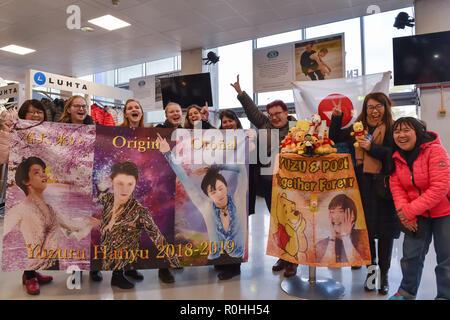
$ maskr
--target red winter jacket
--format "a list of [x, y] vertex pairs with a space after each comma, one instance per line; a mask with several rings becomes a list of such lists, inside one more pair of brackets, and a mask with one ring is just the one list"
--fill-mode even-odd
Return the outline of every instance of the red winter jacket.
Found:
[[436, 218], [446, 216], [450, 214], [450, 160], [446, 151], [441, 144], [437, 133], [429, 132], [437, 137], [434, 140], [420, 145], [421, 149], [417, 158], [413, 163], [411, 171], [406, 162], [397, 151], [392, 155], [395, 163], [395, 171], [390, 178], [390, 187], [396, 208], [401, 208], [407, 219], [411, 222], [416, 221], [416, 216], [421, 215], [427, 217]]
[[101, 125], [108, 126], [115, 126], [115, 123], [113, 118], [111, 114], [105, 111], [100, 107], [95, 104], [94, 103], [91, 107], [91, 118], [92, 116], [94, 122]]

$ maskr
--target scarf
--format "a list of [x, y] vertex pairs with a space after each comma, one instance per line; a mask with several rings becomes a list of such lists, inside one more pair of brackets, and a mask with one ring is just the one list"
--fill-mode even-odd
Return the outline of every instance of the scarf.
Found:
[[[382, 163], [380, 160], [376, 159], [369, 155], [367, 151], [359, 147], [355, 147], [355, 157], [358, 165], [363, 165], [363, 173], [377, 174], [381, 172], [382, 167]], [[385, 137], [386, 127], [384, 123], [382, 123], [376, 127], [373, 133], [373, 139], [372, 143], [375, 144], [382, 145]]]

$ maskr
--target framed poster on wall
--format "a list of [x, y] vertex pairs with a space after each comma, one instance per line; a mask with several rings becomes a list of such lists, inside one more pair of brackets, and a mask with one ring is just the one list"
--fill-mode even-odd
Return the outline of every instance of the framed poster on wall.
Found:
[[345, 78], [345, 56], [344, 33], [288, 43], [280, 45], [255, 49], [253, 51], [253, 76], [254, 92], [257, 93], [292, 89], [292, 81], [307, 81], [331, 79]]
[[295, 43], [295, 81], [308, 81], [343, 78], [345, 77], [345, 58], [344, 33], [324, 37], [311, 39]]

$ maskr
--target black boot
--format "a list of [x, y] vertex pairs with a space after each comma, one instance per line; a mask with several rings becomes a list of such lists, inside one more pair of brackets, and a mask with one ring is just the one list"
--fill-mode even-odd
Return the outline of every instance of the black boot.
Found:
[[387, 272], [381, 272], [380, 287], [378, 291], [379, 294], [383, 295], [387, 295], [389, 291], [388, 275]]
[[91, 271], [89, 272], [91, 280], [95, 282], [99, 282], [103, 280], [103, 279], [101, 271]]
[[170, 272], [168, 268], [162, 268], [158, 270], [158, 275], [162, 282], [167, 283], [174, 283], [175, 281], [174, 277], [173, 276]]
[[134, 288], [134, 284], [125, 278], [125, 277], [122, 270], [118, 271], [113, 271], [113, 272], [111, 280], [111, 286], [116, 286], [122, 289], [130, 289]]
[[141, 281], [145, 278], [144, 277], [141, 273], [136, 270], [128, 270], [124, 272], [125, 276], [129, 277], [137, 281]]
[[218, 278], [221, 280], [226, 280], [230, 279], [235, 276], [240, 274], [240, 263], [238, 264], [232, 264], [224, 266], [223, 265], [222, 271], [218, 274]]

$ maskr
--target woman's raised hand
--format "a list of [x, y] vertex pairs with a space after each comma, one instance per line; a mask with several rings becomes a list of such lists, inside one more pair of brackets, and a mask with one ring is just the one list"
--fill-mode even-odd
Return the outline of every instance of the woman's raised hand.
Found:
[[157, 138], [156, 140], [159, 145], [159, 148], [160, 152], [165, 153], [170, 151], [170, 147], [168, 143], [165, 138], [162, 138], [158, 132], [157, 134]]
[[241, 94], [242, 96], [242, 91], [240, 86], [239, 77], [239, 73], [237, 76], [237, 80], [234, 84], [230, 84], [236, 91], [240, 97]]
[[202, 120], [207, 121], [209, 117], [208, 102], [206, 101], [204, 106], [202, 107], [201, 112], [200, 110]]
[[334, 107], [332, 111], [332, 115], [335, 116], [340, 116], [342, 115], [342, 111], [341, 107], [342, 103], [342, 99], [339, 99], [339, 103], [337, 105], [333, 99], [332, 98], [332, 102]]

